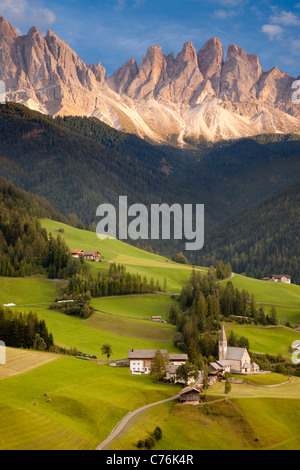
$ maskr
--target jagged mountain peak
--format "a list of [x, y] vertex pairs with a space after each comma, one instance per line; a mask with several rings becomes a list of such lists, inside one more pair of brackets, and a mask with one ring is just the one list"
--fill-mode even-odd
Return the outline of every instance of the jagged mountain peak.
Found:
[[179, 53], [176, 58], [176, 62], [180, 62], [181, 61], [185, 62], [190, 61], [197, 62], [197, 55], [196, 50], [192, 42], [189, 41], [184, 43], [182, 51], [180, 52]]
[[225, 59], [221, 39], [214, 37], [208, 40], [197, 52], [192, 42], [188, 40], [175, 58], [173, 52], [166, 54], [160, 45], [149, 46], [140, 64], [132, 57], [108, 78], [104, 67], [99, 61], [97, 65], [86, 65], [69, 45], [49, 29], [44, 38], [36, 27], [32, 27], [25, 36], [19, 36], [13, 27], [0, 15], [0, 80], [5, 80], [8, 99], [23, 103], [32, 108], [53, 115], [62, 114], [94, 116], [112, 126], [157, 142], [171, 142], [179, 145], [205, 138], [212, 141], [220, 139], [229, 139], [270, 132], [300, 132], [300, 106], [292, 104], [292, 84], [294, 79], [275, 67], [268, 71], [263, 71], [256, 54], [250, 54], [236, 44], [229, 45]]
[[10, 37], [13, 39], [17, 38], [18, 36], [18, 34], [14, 27], [8, 22], [6, 20], [3, 16], [0, 15], [0, 36], [3, 37]]

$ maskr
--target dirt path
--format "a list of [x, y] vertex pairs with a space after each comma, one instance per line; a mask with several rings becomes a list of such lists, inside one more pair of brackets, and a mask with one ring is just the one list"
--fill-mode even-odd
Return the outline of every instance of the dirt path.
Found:
[[117, 425], [110, 434], [107, 439], [102, 442], [96, 449], [97, 450], [104, 450], [107, 445], [120, 434], [120, 433], [133, 417], [139, 413], [153, 406], [154, 406], [170, 401], [174, 400], [179, 398], [179, 394], [175, 396], [158, 402], [157, 402], [144, 406], [132, 412], [129, 412]]
[[234, 278], [235, 277], [235, 273], [232, 273], [230, 277], [226, 279], [224, 279], [220, 281], [218, 281], [219, 283], [224, 282], [226, 282]]

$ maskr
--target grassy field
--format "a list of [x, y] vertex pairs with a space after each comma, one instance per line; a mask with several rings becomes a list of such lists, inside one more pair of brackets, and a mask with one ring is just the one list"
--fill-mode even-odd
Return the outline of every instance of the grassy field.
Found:
[[160, 316], [164, 319], [167, 319], [167, 307], [172, 301], [169, 295], [162, 294], [160, 295], [136, 295], [116, 297], [110, 297], [95, 299], [92, 300], [92, 305], [97, 309], [106, 312], [127, 317], [144, 318], [151, 319], [151, 317], [156, 315]]
[[96, 313], [85, 321], [85, 325], [104, 331], [136, 339], [140, 339], [157, 343], [161, 342], [169, 343], [171, 344], [173, 340], [175, 332], [175, 326], [171, 325], [161, 325], [146, 321], [138, 321], [131, 319], [125, 319], [117, 317], [112, 317], [108, 315]]
[[[0, 449], [93, 449], [106, 438], [115, 426], [128, 412], [150, 403], [176, 395], [178, 388], [155, 384], [151, 376], [131, 376], [127, 368], [115, 368], [70, 357], [61, 357], [43, 365], [44, 353], [34, 353], [42, 357], [35, 369], [1, 380], [0, 385], [0, 410], [1, 416], [0, 439]], [[158, 424], [163, 430], [163, 437], [154, 450], [239, 449], [298, 449], [300, 444], [300, 378], [293, 378], [289, 384], [271, 388], [256, 387], [249, 385], [233, 385], [227, 404], [224, 398], [224, 384], [218, 383], [208, 391], [208, 402], [197, 406], [181, 405], [174, 401], [154, 407], [138, 415], [132, 423], [110, 445], [109, 450], [117, 449], [136, 450], [137, 439], [145, 439]], [[272, 382], [279, 382], [283, 377], [271, 374]], [[20, 363], [24, 357], [22, 351], [15, 351]]]
[[[75, 358], [28, 351], [8, 349], [8, 364], [0, 367], [0, 410], [1, 416], [0, 449], [93, 449], [104, 440], [113, 428], [129, 411], [176, 394], [177, 388], [153, 384], [153, 378], [148, 376], [131, 376], [128, 369], [101, 366], [92, 361], [81, 361]], [[290, 384], [273, 388], [233, 384], [228, 404], [224, 399], [224, 384], [217, 383], [207, 394], [212, 402], [195, 407], [170, 402], [153, 408], [137, 416], [132, 428], [128, 427], [112, 444], [111, 449], [134, 449], [138, 439], [144, 439], [158, 424], [163, 430], [163, 438], [155, 449], [235, 449], [300, 448], [300, 379], [292, 378]], [[97, 312], [86, 320], [49, 310], [48, 306], [65, 286], [65, 283], [31, 278], [22, 279], [0, 278], [0, 303], [15, 303], [18, 310], [36, 312], [39, 317], [44, 319], [57, 344], [68, 348], [75, 347], [80, 351], [104, 359], [100, 352], [102, 344], [111, 343], [113, 351], [111, 359], [126, 358], [129, 349], [167, 349], [171, 353], [177, 351], [173, 344], [174, 326], [166, 324], [154, 324], [147, 320], [153, 315], [166, 316], [168, 303], [173, 301], [169, 295], [139, 295], [93, 299], [92, 303], [95, 308], [107, 313]], [[91, 271], [106, 269], [112, 261], [123, 264], [132, 272], [159, 280], [162, 286], [166, 277], [168, 291], [178, 294], [191, 273], [191, 266], [179, 265], [155, 254], [148, 253], [113, 239], [99, 240], [94, 233], [79, 230], [48, 220], [42, 220], [43, 226], [57, 236], [59, 227], [64, 229], [63, 236], [71, 249], [99, 250], [107, 262], [89, 264]], [[257, 305], [264, 304], [267, 312], [274, 303], [279, 317], [285, 318], [295, 324], [300, 320], [300, 286], [269, 283], [236, 275], [232, 281], [234, 286], [254, 293]], [[250, 351], [275, 354], [286, 354], [293, 341], [300, 338], [300, 333], [285, 327], [240, 326], [229, 322], [226, 327], [238, 336], [245, 336], [250, 340]], [[274, 374], [249, 377], [251, 383], [271, 385], [283, 382], [285, 377]], [[47, 404], [46, 391], [52, 401]], [[197, 268], [204, 272], [206, 268]]]
[[[167, 290], [172, 293], [179, 293], [183, 285], [189, 278], [193, 267], [175, 263], [168, 259], [158, 255], [144, 251], [129, 245], [119, 240], [109, 238], [101, 240], [97, 237], [96, 233], [76, 229], [60, 223], [46, 219], [42, 219], [42, 224], [47, 230], [55, 235], [58, 235], [58, 229], [63, 228], [64, 233], [61, 233], [68, 245], [70, 249], [97, 250], [103, 255], [106, 262], [114, 262], [125, 265], [130, 273], [138, 273], [143, 276], [146, 275], [149, 280], [152, 276], [156, 282], [157, 279], [163, 288], [165, 277], [167, 282]], [[92, 271], [100, 269], [107, 268], [107, 263], [94, 263], [90, 262], [89, 265]], [[207, 268], [196, 268], [206, 273]]]
[[[160, 426], [163, 432], [163, 439], [157, 443], [155, 450], [236, 450], [277, 448], [299, 449], [300, 441], [300, 379], [293, 378], [291, 384], [270, 388], [254, 387], [250, 385], [233, 385], [227, 404], [224, 398], [224, 384], [218, 383], [209, 392], [210, 401], [196, 406], [175, 404], [176, 402], [162, 404], [150, 409], [146, 412], [139, 414], [132, 427], [127, 429], [110, 443], [109, 450], [136, 450], [136, 444], [139, 439], [146, 439], [156, 426]], [[281, 380], [280, 375], [276, 380]]]
[[288, 379], [288, 377], [284, 375], [275, 373], [270, 373], [268, 374], [264, 374], [254, 375], [244, 376], [232, 374], [232, 376], [238, 378], [238, 379], [242, 379], [247, 383], [257, 385], [277, 385], [285, 383]]
[[292, 329], [280, 326], [269, 327], [257, 326], [237, 326], [229, 323], [225, 326], [228, 327], [228, 335], [231, 330], [239, 337], [243, 336], [249, 339], [250, 347], [250, 351], [260, 353], [279, 354], [284, 355], [288, 353], [290, 347], [295, 340], [300, 340], [300, 332]]
[[60, 282], [55, 282], [43, 279], [21, 278], [12, 278], [0, 277], [0, 304], [14, 303], [16, 306], [25, 307], [48, 305], [53, 301], [58, 294], [65, 286], [65, 284]]
[[254, 294], [257, 306], [264, 305], [266, 312], [270, 311], [271, 307], [274, 306], [278, 313], [278, 318], [289, 320], [293, 325], [300, 324], [300, 286], [296, 285], [263, 281], [239, 275], [235, 275], [232, 281], [234, 286], [241, 290], [245, 289]]
[[56, 359], [60, 356], [58, 355], [46, 353], [42, 353], [35, 351], [23, 350], [11, 348], [6, 347], [6, 364], [0, 364], [0, 380], [6, 378], [10, 377], [27, 372]]
[[[148, 376], [131, 376], [128, 369], [101, 366], [94, 362], [84, 361], [69, 357], [62, 357], [56, 360], [21, 375], [1, 380], [0, 385], [0, 408], [1, 416], [0, 439], [0, 449], [93, 449], [104, 440], [114, 427], [128, 412], [153, 401], [157, 401], [174, 395], [174, 388], [153, 383], [153, 378]], [[51, 403], [46, 402], [51, 397]]]
[[[128, 350], [132, 348], [167, 349], [171, 352], [178, 352], [173, 343], [173, 338], [175, 331], [174, 326], [154, 324], [147, 321], [136, 321], [97, 314], [87, 320], [65, 315], [47, 308], [65, 284], [58, 282], [28, 278], [24, 279], [0, 277], [0, 303], [15, 303], [15, 310], [25, 312], [34, 311], [40, 318], [45, 319], [49, 331], [53, 333], [56, 344], [68, 348], [74, 347], [83, 352], [99, 357], [102, 344], [111, 343], [113, 351], [112, 359], [127, 357]], [[148, 295], [144, 304], [148, 304], [148, 311], [156, 308], [157, 302], [152, 306]], [[170, 297], [166, 296], [161, 296], [165, 302]], [[153, 295], [153, 300], [157, 297]]]
[[[126, 332], [118, 330], [118, 326], [115, 325], [116, 329], [112, 332], [101, 330], [93, 325], [93, 319], [84, 320], [77, 317], [68, 316], [61, 313], [42, 308], [38, 309], [36, 307], [35, 311], [39, 317], [45, 320], [49, 330], [53, 333], [56, 344], [69, 348], [75, 347], [82, 352], [101, 357], [101, 348], [102, 344], [107, 343], [111, 344], [113, 352], [111, 359], [118, 359], [127, 357], [128, 350], [132, 348], [139, 349], [143, 348], [154, 349], [168, 349], [169, 352], [178, 352], [170, 339], [170, 330], [162, 330], [159, 326], [157, 332], [159, 336], [161, 330], [166, 333], [166, 340], [162, 341], [156, 341], [146, 340], [145, 337], [137, 338], [128, 335], [128, 327]], [[140, 333], [143, 337], [142, 329], [145, 325], [141, 325]], [[110, 328], [111, 330], [115, 327], [113, 323]], [[117, 329], [120, 333], [116, 333]]]

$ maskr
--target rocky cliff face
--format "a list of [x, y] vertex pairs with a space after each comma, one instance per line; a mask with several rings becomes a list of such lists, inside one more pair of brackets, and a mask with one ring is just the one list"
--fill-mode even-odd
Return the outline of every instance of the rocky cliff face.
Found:
[[0, 78], [6, 85], [8, 99], [22, 103], [29, 107], [51, 115], [79, 115], [94, 116], [116, 128], [135, 133], [142, 137], [159, 142], [168, 142], [185, 146], [186, 141], [197, 141], [202, 138], [212, 140], [237, 138], [267, 132], [300, 132], [300, 106], [291, 103], [293, 78], [275, 68], [264, 72], [256, 55], [252, 55], [235, 45], [230, 45], [225, 60], [221, 40], [212, 38], [197, 52], [191, 42], [185, 43], [181, 52], [175, 58], [173, 53], [165, 55], [160, 46], [153, 46], [149, 48], [140, 65], [132, 58], [108, 78], [103, 65], [86, 65], [68, 45], [50, 30], [44, 38], [34, 26], [25, 36], [19, 36], [16, 31], [4, 18], [0, 17]]

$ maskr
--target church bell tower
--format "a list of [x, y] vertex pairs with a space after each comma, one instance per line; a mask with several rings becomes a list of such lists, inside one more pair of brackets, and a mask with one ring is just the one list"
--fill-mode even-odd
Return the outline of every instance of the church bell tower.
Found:
[[227, 339], [225, 329], [223, 323], [222, 326], [221, 332], [219, 338], [219, 343], [218, 341], [219, 347], [219, 360], [226, 360], [227, 354]]

